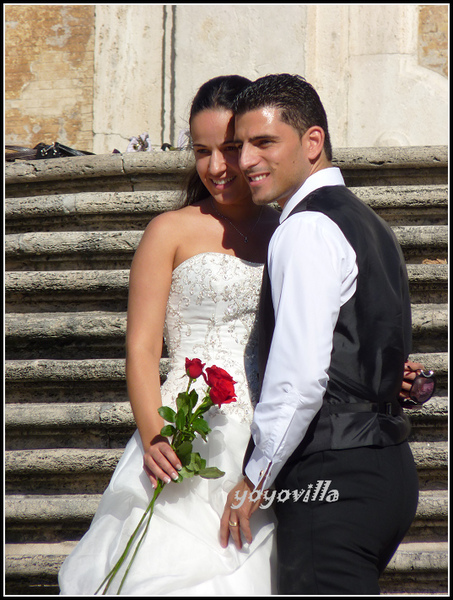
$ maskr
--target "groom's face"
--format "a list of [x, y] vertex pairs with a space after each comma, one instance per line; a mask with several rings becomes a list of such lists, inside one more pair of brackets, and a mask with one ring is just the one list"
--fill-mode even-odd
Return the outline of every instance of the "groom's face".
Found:
[[236, 116], [235, 123], [235, 140], [238, 144], [240, 153], [239, 164], [250, 186], [253, 200], [256, 204], [265, 204], [276, 201], [283, 207], [286, 202], [300, 187], [308, 175], [309, 165], [304, 147], [304, 136], [300, 137], [299, 133], [291, 126], [281, 120], [280, 115], [280, 110], [276, 108], [265, 107]]

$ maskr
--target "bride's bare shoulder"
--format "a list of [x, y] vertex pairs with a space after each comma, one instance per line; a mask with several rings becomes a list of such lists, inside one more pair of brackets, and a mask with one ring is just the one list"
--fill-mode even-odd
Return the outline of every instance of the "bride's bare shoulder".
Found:
[[192, 218], [200, 211], [191, 206], [163, 212], [152, 218], [152, 219], [147, 226], [145, 231], [151, 230], [152, 232], [156, 233], [161, 230], [164, 233]]
[[197, 228], [197, 222], [201, 217], [202, 213], [199, 206], [188, 206], [179, 209], [163, 212], [152, 219], [147, 226], [144, 232], [140, 245], [150, 247], [175, 248], [179, 246], [186, 233]]

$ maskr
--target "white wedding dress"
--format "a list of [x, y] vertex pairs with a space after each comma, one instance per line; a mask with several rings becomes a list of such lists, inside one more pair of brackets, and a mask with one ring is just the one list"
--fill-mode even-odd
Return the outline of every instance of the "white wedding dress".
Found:
[[[256, 314], [262, 275], [262, 265], [245, 261], [233, 256], [217, 253], [203, 253], [187, 260], [174, 269], [166, 316], [165, 337], [170, 359], [170, 371], [162, 389], [162, 403], [174, 407], [178, 393], [186, 389], [185, 358], [199, 358], [209, 366], [216, 365], [228, 371], [236, 382], [237, 402], [211, 408], [206, 417], [212, 430], [206, 443], [197, 439], [194, 446], [207, 461], [207, 466], [216, 466], [226, 473], [221, 479], [207, 480], [198, 476], [180, 483], [171, 483], [165, 486], [157, 501], [148, 532], [120, 593], [135, 596], [166, 595], [196, 596], [235, 595], [267, 595], [275, 593], [274, 517], [272, 508], [256, 510], [251, 520], [253, 541], [238, 551], [231, 540], [226, 550], [220, 547], [219, 526], [228, 493], [241, 477], [243, 456], [250, 437], [250, 424], [258, 391]], [[153, 495], [153, 489], [143, 469], [143, 450], [137, 430], [129, 442], [104, 495], [89, 530], [63, 564], [59, 576], [61, 595], [92, 595], [118, 559]], [[116, 594], [124, 570], [124, 566], [107, 593]], [[206, 386], [200, 376], [200, 399]]]

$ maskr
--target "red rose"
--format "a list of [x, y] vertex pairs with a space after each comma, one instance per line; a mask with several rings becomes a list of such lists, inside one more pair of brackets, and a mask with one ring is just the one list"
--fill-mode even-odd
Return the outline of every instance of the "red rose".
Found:
[[213, 403], [218, 405], [230, 403], [236, 401], [234, 386], [231, 382], [223, 381], [218, 381], [216, 385], [211, 388], [209, 394], [211, 399]]
[[236, 383], [230, 375], [223, 369], [214, 365], [206, 369], [206, 376], [204, 377], [208, 386], [212, 387], [219, 381], [228, 381], [232, 383]]
[[203, 373], [203, 369], [206, 363], [202, 363], [200, 359], [197, 358], [190, 360], [187, 357], [185, 360], [185, 367], [187, 375], [192, 379], [196, 379]]
[[229, 374], [225, 370], [215, 366], [207, 367], [205, 379], [207, 384], [211, 388], [209, 394], [213, 403], [217, 404], [218, 406], [236, 401], [236, 397], [234, 387], [235, 382]]

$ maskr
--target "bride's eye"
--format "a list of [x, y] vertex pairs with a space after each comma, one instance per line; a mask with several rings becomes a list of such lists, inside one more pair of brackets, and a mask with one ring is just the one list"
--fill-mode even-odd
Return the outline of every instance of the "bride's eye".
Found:
[[208, 149], [204, 148], [195, 148], [194, 151], [195, 157], [200, 156], [205, 156], [209, 154], [210, 152]]

